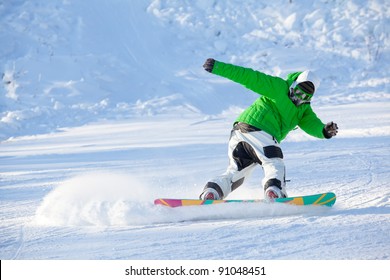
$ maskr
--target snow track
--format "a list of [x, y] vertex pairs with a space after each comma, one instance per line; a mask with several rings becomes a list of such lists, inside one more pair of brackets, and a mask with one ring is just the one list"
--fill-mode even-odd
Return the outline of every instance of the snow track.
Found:
[[[202, 135], [202, 129], [197, 130], [187, 144], [177, 140], [167, 147], [157, 141], [150, 147], [124, 148], [117, 152], [102, 151], [99, 144], [100, 138], [89, 144], [89, 153], [83, 153], [79, 148], [78, 129], [70, 129], [55, 140], [59, 152], [63, 146], [73, 147], [73, 152], [58, 154], [49, 146], [30, 155], [21, 156], [22, 151], [49, 140], [52, 134], [3, 144], [6, 151], [9, 144], [19, 156], [9, 156], [2, 166], [1, 211], [6, 214], [2, 216], [2, 258], [72, 259], [76, 258], [115, 259], [141, 258], [148, 259], [312, 259], [388, 259], [390, 240], [387, 233], [389, 229], [388, 219], [390, 214], [389, 201], [390, 194], [386, 185], [390, 179], [389, 164], [384, 159], [390, 156], [387, 146], [389, 137], [364, 137], [355, 139], [339, 137], [328, 141], [313, 140], [297, 142], [293, 139], [284, 143], [289, 182], [288, 189], [290, 195], [307, 194], [332, 190], [338, 197], [334, 208], [298, 207], [279, 205], [222, 205], [176, 209], [157, 207], [152, 204], [154, 198], [163, 196], [196, 198], [207, 179], [225, 168], [226, 160], [224, 140], [207, 143]], [[258, 168], [248, 182], [228, 198], [262, 197], [259, 183], [263, 172]], [[124, 144], [138, 140], [130, 128], [120, 136]], [[225, 120], [215, 120], [209, 123], [201, 122], [204, 126], [223, 127]], [[147, 126], [159, 136], [158, 122], [143, 122]], [[198, 250], [180, 250], [183, 245], [193, 244]], [[216, 245], [215, 251], [201, 250], [203, 246], [209, 247], [210, 242]], [[183, 120], [190, 128], [196, 119]], [[180, 139], [181, 131], [177, 131], [171, 139]], [[110, 125], [103, 124], [105, 133], [109, 133]], [[170, 255], [162, 254], [163, 248], [170, 251]], [[214, 131], [216, 139], [220, 131]], [[113, 133], [117, 130], [113, 124]]]

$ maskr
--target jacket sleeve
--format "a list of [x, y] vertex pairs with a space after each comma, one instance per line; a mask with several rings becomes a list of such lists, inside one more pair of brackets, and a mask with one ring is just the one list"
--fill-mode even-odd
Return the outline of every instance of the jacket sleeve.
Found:
[[226, 78], [238, 83], [255, 92], [259, 94], [263, 95], [272, 99], [277, 99], [279, 95], [285, 94], [288, 88], [286, 81], [281, 78], [268, 75], [258, 71], [252, 69], [216, 61], [215, 62], [212, 73]]
[[298, 125], [299, 127], [307, 133], [315, 137], [322, 139], [326, 138], [325, 137], [323, 133], [323, 129], [325, 125], [317, 116], [314, 112], [309, 104], [308, 105], [303, 117]]

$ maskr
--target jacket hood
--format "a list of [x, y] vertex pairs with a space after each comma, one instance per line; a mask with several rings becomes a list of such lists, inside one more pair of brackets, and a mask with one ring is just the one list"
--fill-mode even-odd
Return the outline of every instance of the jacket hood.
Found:
[[295, 85], [302, 82], [309, 81], [313, 83], [315, 87], [315, 90], [317, 90], [320, 84], [320, 81], [313, 71], [307, 70], [303, 72], [293, 72], [288, 74], [287, 77], [287, 82], [290, 88], [296, 81]]
[[294, 73], [289, 73], [287, 76], [286, 80], [288, 84], [289, 87], [291, 87], [293, 83], [297, 80], [298, 76], [303, 72], [292, 72]]

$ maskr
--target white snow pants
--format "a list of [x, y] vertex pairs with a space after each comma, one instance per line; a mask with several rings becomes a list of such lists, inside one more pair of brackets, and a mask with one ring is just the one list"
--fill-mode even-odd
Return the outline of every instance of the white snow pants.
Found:
[[267, 133], [259, 130], [246, 124], [237, 123], [231, 133], [228, 150], [229, 165], [225, 173], [209, 181], [206, 185], [204, 189], [209, 188], [215, 188], [220, 195], [220, 199], [224, 198], [230, 193], [240, 186], [244, 181], [246, 177], [250, 175], [255, 166], [261, 165], [264, 172], [264, 177], [262, 181], [262, 185], [265, 191], [268, 187], [273, 186], [278, 188], [287, 196], [285, 189], [285, 168], [282, 151], [279, 144], [274, 137]]

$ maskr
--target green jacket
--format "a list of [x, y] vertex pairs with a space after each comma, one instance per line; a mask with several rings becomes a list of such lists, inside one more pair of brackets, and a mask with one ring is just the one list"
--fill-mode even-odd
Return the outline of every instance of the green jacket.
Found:
[[325, 138], [323, 134], [323, 129], [325, 125], [316, 115], [309, 104], [303, 104], [297, 107], [290, 99], [288, 95], [290, 86], [297, 78], [301, 72], [297, 72], [289, 74], [286, 81], [281, 78], [268, 75], [251, 69], [215, 61], [212, 73], [232, 80], [261, 95], [258, 99], [239, 116], [236, 121], [246, 123], [256, 127], [266, 132], [275, 137], [278, 142], [281, 142], [287, 135], [292, 130], [298, 126], [307, 133], [318, 138]]

